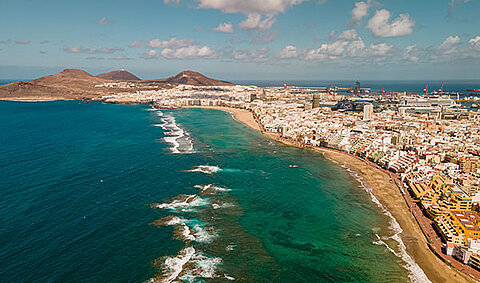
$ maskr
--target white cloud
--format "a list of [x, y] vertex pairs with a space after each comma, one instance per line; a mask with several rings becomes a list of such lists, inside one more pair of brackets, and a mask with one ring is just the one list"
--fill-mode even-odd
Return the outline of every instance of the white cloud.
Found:
[[99, 49], [95, 48], [84, 47], [80, 45], [77, 46], [73, 47], [68, 47], [64, 48], [64, 51], [68, 53], [75, 53], [94, 54], [110, 54], [114, 53], [118, 51], [122, 51], [125, 49], [121, 48], [112, 47], [114, 48], [108, 48], [104, 47]]
[[247, 30], [262, 31], [270, 29], [272, 26], [276, 21], [276, 19], [272, 16], [274, 15], [269, 15], [265, 16], [263, 20], [262, 19], [263, 16], [260, 14], [249, 14], [245, 20], [241, 22], [238, 26], [242, 29]]
[[410, 34], [414, 31], [412, 29], [415, 24], [415, 21], [411, 19], [409, 15], [405, 14], [400, 14], [399, 17], [392, 21], [392, 23], [389, 23], [390, 16], [390, 12], [385, 9], [376, 11], [373, 17], [369, 21], [367, 27], [373, 34], [374, 36], [381, 37], [394, 37], [406, 35]]
[[289, 45], [287, 46], [286, 46], [281, 50], [277, 56], [278, 58], [285, 59], [289, 59], [298, 57], [300, 55], [299, 52], [295, 46]]
[[225, 22], [216, 27], [212, 29], [213, 31], [225, 33], [233, 33], [234, 31], [234, 29], [232, 23], [229, 23]]
[[103, 17], [95, 22], [98, 24], [103, 25], [111, 24], [114, 22], [110, 20], [109, 20], [105, 17]]
[[321, 48], [315, 49], [307, 50], [305, 54], [305, 60], [316, 60], [335, 59], [339, 57], [344, 52], [345, 48], [348, 44], [348, 42], [340, 40], [338, 40], [330, 44], [323, 44], [319, 47]]
[[355, 29], [351, 29], [353, 30], [346, 30], [341, 33], [338, 37], [338, 39], [342, 39], [350, 41], [353, 40], [357, 39], [358, 37], [357, 33]]
[[195, 43], [194, 42], [194, 41], [187, 39], [178, 39], [175, 37], [173, 37], [168, 40], [152, 39], [149, 43], [149, 47], [154, 48], [167, 48], [174, 49], [187, 47]]
[[[168, 40], [154, 39], [150, 40], [148, 45], [151, 49], [146, 53], [140, 56], [142, 58], [149, 59], [163, 57], [169, 59], [185, 59], [208, 58], [214, 58], [218, 54], [208, 46], [204, 45], [200, 45], [194, 41], [189, 39], [180, 39], [173, 37]], [[142, 47], [142, 42], [134, 42], [129, 46], [136, 47]], [[162, 49], [161, 51], [157, 51], [156, 49]]]
[[164, 0], [164, 3], [167, 4], [179, 4], [180, 2], [180, 0]]
[[458, 36], [448, 36], [442, 43], [442, 44], [435, 48], [429, 50], [429, 54], [430, 59], [442, 59], [449, 58], [453, 56], [458, 56], [460, 55], [464, 56], [468, 56], [468, 54], [467, 50], [464, 50], [461, 55], [460, 53], [461, 52], [457, 52], [457, 48], [460, 42], [460, 37]]
[[351, 41], [347, 47], [347, 51], [345, 55], [347, 57], [372, 57], [385, 56], [394, 49], [393, 45], [389, 45], [385, 43], [381, 43], [373, 44], [367, 47], [364, 42], [362, 38], [358, 37], [358, 39]]
[[367, 58], [371, 57], [374, 58], [383, 57], [391, 53], [394, 48], [393, 45], [389, 45], [385, 43], [372, 44], [367, 47], [361, 37], [358, 37], [352, 41], [342, 40], [338, 40], [330, 44], [323, 44], [317, 49], [313, 49], [297, 52], [304, 55], [304, 59], [308, 61], [311, 60], [331, 60], [351, 58]]
[[254, 14], [277, 14], [285, 11], [288, 7], [299, 4], [309, 0], [266, 0], [262, 1], [256, 0], [195, 0], [199, 3], [197, 8], [212, 9], [216, 9], [221, 11], [225, 13], [233, 13]]
[[408, 61], [414, 62], [418, 62], [420, 58], [419, 57], [419, 48], [418, 46], [414, 44], [406, 47], [402, 56], [402, 59]]
[[271, 28], [276, 21], [275, 16], [276, 15], [285, 11], [288, 7], [299, 4], [310, 0], [262, 0], [264, 1], [256, 0], [195, 0], [198, 4], [197, 8], [202, 9], [216, 9], [226, 13], [241, 13], [247, 15], [247, 18], [239, 24], [240, 29], [255, 31], [263, 31]]
[[215, 56], [215, 52], [209, 47], [205, 46], [192, 45], [187, 47], [183, 47], [176, 49], [166, 48], [161, 51], [161, 56], [162, 56], [168, 59], [184, 59], [207, 58], [211, 58]]
[[471, 47], [475, 49], [480, 51], [480, 36], [476, 36], [476, 37], [469, 40], [469, 43]]
[[439, 48], [445, 56], [446, 55], [453, 53], [456, 49], [456, 45], [460, 42], [460, 37], [458, 36], [450, 36], [445, 39], [445, 40], [440, 46]]
[[393, 45], [389, 45], [385, 43], [381, 43], [377, 44], [371, 44], [369, 47], [368, 54], [374, 56], [384, 56], [393, 49]]
[[347, 50], [347, 55], [351, 57], [358, 57], [365, 56], [366, 45], [362, 39], [363, 38], [358, 38], [358, 39], [353, 41], [348, 45]]
[[362, 19], [368, 15], [368, 10], [370, 6], [371, 2], [370, 0], [368, 1], [355, 2], [355, 8], [351, 11], [352, 17], [351, 22], [356, 25], [358, 25], [361, 21]]

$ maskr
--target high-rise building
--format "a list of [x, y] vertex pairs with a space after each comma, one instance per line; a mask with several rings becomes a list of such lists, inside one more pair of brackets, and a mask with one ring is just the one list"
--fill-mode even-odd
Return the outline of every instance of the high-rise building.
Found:
[[363, 110], [363, 120], [369, 121], [372, 120], [373, 116], [373, 105], [371, 104], [365, 104]]
[[312, 108], [318, 108], [320, 105], [320, 96], [319, 94], [315, 94], [314, 93], [313, 98]]

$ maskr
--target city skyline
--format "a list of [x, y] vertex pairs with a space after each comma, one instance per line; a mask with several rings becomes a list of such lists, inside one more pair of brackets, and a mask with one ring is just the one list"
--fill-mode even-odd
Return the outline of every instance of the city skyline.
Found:
[[479, 77], [480, 71], [475, 67], [480, 60], [480, 34], [474, 29], [479, 20], [480, 0], [423, 1], [417, 4], [411, 1], [336, 1], [274, 0], [261, 3], [256, 1], [167, 0], [163, 1], [145, 1], [140, 5], [122, 1], [114, 5], [84, 0], [81, 5], [54, 1], [46, 3], [32, 3], [24, 1], [4, 2], [5, 10], [23, 12], [5, 14], [0, 23], [11, 28], [0, 31], [0, 77], [7, 79], [30, 79], [68, 67], [81, 68], [93, 73], [99, 73], [107, 70], [125, 68], [144, 78], [164, 77], [185, 69], [191, 69], [229, 80], [316, 79], [361, 79], [365, 80], [406, 79], [474, 79]]

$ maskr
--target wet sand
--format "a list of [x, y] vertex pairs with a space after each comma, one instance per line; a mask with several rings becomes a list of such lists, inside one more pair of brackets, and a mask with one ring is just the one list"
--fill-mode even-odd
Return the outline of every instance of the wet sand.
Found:
[[[371, 188], [373, 193], [398, 222], [403, 231], [400, 236], [407, 248], [408, 253], [422, 269], [432, 282], [476, 282], [476, 281], [453, 269], [437, 257], [429, 248], [427, 244], [427, 240], [413, 216], [409, 210], [400, 190], [394, 183], [390, 182], [390, 176], [384, 171], [373, 166], [367, 162], [346, 153], [336, 151], [324, 148], [309, 148], [324, 155], [327, 159], [332, 160], [339, 165], [344, 165], [362, 177], [367, 186]], [[251, 112], [247, 110], [222, 107], [200, 107], [226, 111], [233, 114], [236, 120], [254, 129], [271, 138], [290, 146], [303, 147], [298, 144], [280, 138], [278, 134], [264, 132], [254, 118]]]

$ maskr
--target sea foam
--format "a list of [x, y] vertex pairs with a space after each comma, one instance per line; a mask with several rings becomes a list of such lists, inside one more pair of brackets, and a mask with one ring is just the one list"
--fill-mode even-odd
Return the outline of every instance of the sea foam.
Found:
[[[162, 264], [162, 276], [148, 280], [151, 283], [166, 283], [182, 281], [187, 282], [197, 282], [202, 279], [220, 278], [221, 276], [218, 272], [218, 266], [223, 263], [222, 259], [218, 257], [208, 257], [198, 251], [193, 247], [188, 247], [181, 250], [177, 256], [173, 257], [167, 257]], [[225, 279], [231, 280], [234, 278], [224, 274]]]
[[155, 203], [151, 205], [154, 208], [174, 210], [181, 211], [188, 211], [192, 209], [193, 208], [207, 205], [209, 201], [196, 195], [182, 195], [184, 194], [174, 197], [170, 202], [162, 203]]
[[212, 184], [207, 184], [209, 185], [195, 185], [194, 188], [196, 188], [200, 190], [200, 194], [203, 195], [217, 195], [215, 194], [226, 192], [231, 190], [229, 189], [217, 186]]
[[222, 170], [221, 168], [217, 166], [205, 165], [198, 165], [200, 166], [196, 166], [192, 169], [186, 171], [189, 172], [199, 172], [212, 175], [213, 174], [218, 172]]
[[184, 153], [192, 153], [194, 150], [193, 143], [188, 133], [177, 125], [175, 118], [172, 116], [161, 116], [164, 117], [160, 120], [164, 123], [162, 124], [156, 124], [155, 126], [159, 125], [161, 127], [165, 130], [164, 134], [168, 136], [163, 138], [164, 141], [171, 145], [170, 151], [175, 154]]

